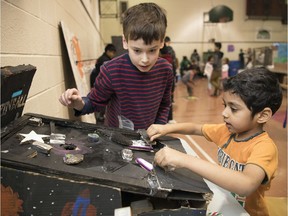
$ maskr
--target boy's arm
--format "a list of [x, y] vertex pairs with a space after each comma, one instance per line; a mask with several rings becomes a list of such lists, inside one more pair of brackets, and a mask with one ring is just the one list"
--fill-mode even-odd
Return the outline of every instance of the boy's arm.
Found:
[[172, 133], [186, 134], [197, 135], [203, 135], [202, 130], [202, 126], [201, 124], [187, 123], [177, 123], [175, 124], [168, 124], [164, 125], [156, 124], [151, 125], [147, 130], [147, 133], [150, 138], [151, 141], [161, 136], [163, 136]]
[[173, 169], [178, 168], [186, 168], [190, 170], [208, 180], [227, 190], [238, 194], [242, 196], [247, 196], [256, 190], [260, 186], [263, 181], [265, 177], [265, 173], [263, 169], [257, 165], [251, 164], [247, 164], [242, 172], [236, 171], [226, 168], [220, 166], [209, 162], [175, 150], [168, 147], [165, 147], [157, 152], [154, 159], [157, 164], [162, 167], [169, 167]]

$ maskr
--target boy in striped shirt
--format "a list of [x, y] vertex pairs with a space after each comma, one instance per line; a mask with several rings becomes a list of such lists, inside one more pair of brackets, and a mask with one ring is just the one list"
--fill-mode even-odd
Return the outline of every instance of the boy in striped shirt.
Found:
[[165, 34], [167, 26], [167, 19], [164, 10], [154, 3], [141, 3], [130, 8], [124, 13], [123, 22], [123, 46], [128, 52], [122, 55], [104, 63], [97, 78], [96, 78], [94, 87], [86, 97], [81, 97], [78, 90], [74, 88], [66, 90], [59, 98], [60, 103], [64, 105], [75, 109], [75, 115], [82, 115], [106, 109], [105, 120], [104, 125], [112, 127], [119, 127], [119, 122], [118, 117], [122, 116], [132, 121], [134, 125], [134, 129], [146, 129], [152, 124], [166, 124], [171, 103], [171, 91], [173, 79], [173, 73], [171, 64], [167, 61], [159, 57], [159, 51], [163, 46]]

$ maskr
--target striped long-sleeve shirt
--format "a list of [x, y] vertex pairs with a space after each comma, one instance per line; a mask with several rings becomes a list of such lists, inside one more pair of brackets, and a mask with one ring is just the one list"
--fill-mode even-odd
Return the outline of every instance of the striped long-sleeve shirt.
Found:
[[149, 72], [140, 72], [132, 63], [127, 53], [102, 64], [99, 75], [96, 79], [94, 86], [86, 97], [84, 97], [85, 105], [83, 109], [79, 114], [85, 114], [102, 110], [106, 105], [106, 112], [105, 125], [112, 127], [118, 127], [119, 123], [118, 116], [123, 116], [134, 123], [134, 129], [146, 129], [153, 123], [163, 124], [167, 123], [168, 115], [171, 104], [171, 91], [173, 79], [173, 74], [171, 64], [166, 61], [165, 59], [159, 58]]

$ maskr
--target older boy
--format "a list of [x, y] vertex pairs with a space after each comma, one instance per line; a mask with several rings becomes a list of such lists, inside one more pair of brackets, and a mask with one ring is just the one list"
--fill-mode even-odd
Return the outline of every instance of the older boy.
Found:
[[159, 57], [159, 51], [163, 46], [167, 23], [166, 15], [163, 10], [157, 5], [153, 3], [142, 3], [128, 9], [124, 14], [123, 21], [123, 47], [128, 50], [128, 53], [115, 58], [109, 62], [105, 62], [101, 68], [100, 74], [96, 79], [94, 87], [86, 97], [81, 98], [77, 89], [69, 89], [61, 95], [59, 100], [63, 105], [71, 107], [76, 110], [76, 115], [81, 115], [100, 110], [107, 106], [106, 112], [105, 125], [118, 128], [119, 124], [118, 116], [122, 116], [130, 120], [134, 123], [134, 129], [147, 129], [149, 125], [154, 123], [161, 124], [166, 124], [171, 102], [171, 90], [173, 78], [173, 74], [171, 64], [165, 60]]
[[276, 145], [263, 128], [265, 124], [279, 108], [282, 102], [282, 91], [278, 81], [274, 74], [263, 68], [249, 69], [241, 73], [224, 81], [223, 85], [224, 89], [223, 98], [224, 109], [222, 113], [224, 124], [206, 124], [182, 123], [170, 125], [153, 125], [148, 128], [147, 132], [152, 141], [160, 136], [170, 133], [178, 133], [198, 135], [203, 136], [208, 140], [214, 142], [218, 147], [218, 165], [191, 156], [166, 147], [157, 152], [155, 156], [155, 162], [162, 167], [179, 168], [187, 168], [220, 186], [232, 192], [235, 196], [243, 205], [249, 214], [255, 216], [259, 215], [263, 216], [270, 215], [264, 201], [264, 192], [269, 189], [271, 181], [274, 178], [278, 162], [278, 153]]

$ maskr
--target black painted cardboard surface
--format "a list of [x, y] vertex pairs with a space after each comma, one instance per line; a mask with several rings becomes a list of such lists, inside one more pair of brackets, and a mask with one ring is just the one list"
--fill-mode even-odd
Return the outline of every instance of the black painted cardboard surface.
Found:
[[[129, 138], [134, 139], [138, 137], [137, 132], [124, 129], [109, 128], [92, 124], [61, 119], [35, 114], [25, 114], [24, 116], [8, 125], [4, 133], [1, 134], [1, 166], [10, 169], [18, 170], [20, 172], [24, 172], [20, 181], [24, 182], [30, 179], [25, 177], [27, 172], [39, 173], [44, 176], [52, 176], [61, 181], [61, 178], [73, 180], [76, 183], [83, 182], [96, 184], [100, 187], [110, 187], [119, 189], [123, 193], [121, 198], [123, 203], [128, 200], [131, 194], [141, 197], [152, 198], [156, 198], [165, 203], [165, 199], [178, 204], [176, 206], [177, 211], [182, 212], [181, 208], [183, 203], [186, 203], [184, 207], [190, 211], [200, 210], [204, 212], [213, 195], [212, 192], [201, 177], [193, 173], [186, 170], [178, 170], [171, 172], [167, 172], [159, 167], [155, 167], [155, 171], [159, 182], [159, 187], [157, 193], [151, 195], [151, 188], [147, 181], [148, 172], [133, 161], [131, 162], [125, 162], [121, 156], [121, 150], [126, 147], [111, 141], [107, 135], [103, 136], [99, 133], [100, 137], [97, 143], [89, 141], [88, 133], [100, 131], [106, 131], [110, 133], [117, 131]], [[67, 150], [58, 145], [54, 145], [49, 155], [40, 153], [34, 158], [27, 157], [27, 153], [31, 148], [31, 144], [19, 144], [21, 140], [17, 134], [21, 133], [27, 134], [33, 130], [38, 134], [48, 135], [51, 133], [50, 124], [52, 120], [55, 124], [55, 133], [66, 134], [66, 143], [71, 143], [77, 146], [78, 150]], [[133, 151], [135, 157], [140, 157], [152, 163], [155, 154], [164, 144], [183, 152], [185, 151], [182, 146], [180, 140], [170, 137], [163, 137], [159, 144], [156, 145], [153, 152]], [[65, 153], [80, 153], [84, 153], [84, 161], [76, 165], [68, 165], [63, 162], [63, 157]], [[30, 118], [42, 118], [43, 123], [40, 127], [31, 123]], [[13, 188], [14, 183], [13, 179], [6, 182], [11, 184], [4, 186]], [[25, 202], [25, 194], [22, 200]], [[81, 189], [77, 189], [78, 193]], [[119, 206], [116, 202], [115, 206]]]
[[20, 65], [13, 67], [11, 66], [1, 67], [1, 128], [4, 127], [11, 122], [20, 117], [21, 117], [28, 94], [34, 75], [36, 71], [36, 67], [29, 65]]

